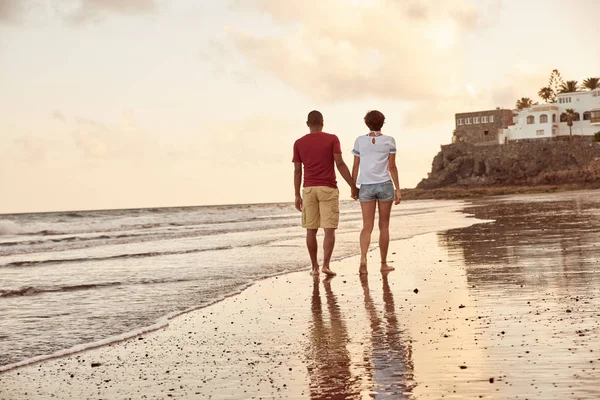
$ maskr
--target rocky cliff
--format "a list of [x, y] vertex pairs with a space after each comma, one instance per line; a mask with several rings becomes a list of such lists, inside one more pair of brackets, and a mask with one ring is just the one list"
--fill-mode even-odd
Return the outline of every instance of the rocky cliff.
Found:
[[600, 184], [600, 143], [584, 142], [552, 142], [532, 141], [490, 146], [478, 146], [462, 143], [443, 146], [440, 152], [435, 156], [429, 176], [418, 184], [417, 189], [462, 188], [551, 185], [572, 185], [586, 186]]

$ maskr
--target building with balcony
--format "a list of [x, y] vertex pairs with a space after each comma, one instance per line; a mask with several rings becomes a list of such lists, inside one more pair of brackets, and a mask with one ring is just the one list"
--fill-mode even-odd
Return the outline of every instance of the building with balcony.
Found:
[[[571, 132], [573, 136], [589, 137], [600, 131], [600, 90], [596, 90], [558, 94], [556, 103], [536, 105], [519, 111], [515, 111], [513, 119], [514, 124], [502, 129], [498, 135], [499, 143], [505, 143], [516, 140], [547, 139], [558, 139], [569, 136]], [[572, 126], [568, 126], [566, 115], [567, 109], [574, 109], [575, 115]]]

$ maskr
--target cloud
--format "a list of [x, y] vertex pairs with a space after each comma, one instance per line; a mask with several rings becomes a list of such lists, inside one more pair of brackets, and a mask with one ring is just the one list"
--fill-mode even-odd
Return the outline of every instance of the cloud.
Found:
[[23, 9], [23, 4], [26, 0], [0, 0], [0, 24], [5, 23], [10, 23], [18, 21], [20, 19]]
[[208, 134], [197, 145], [199, 149], [204, 149], [200, 152], [206, 154], [205, 158], [213, 160], [214, 166], [223, 163], [227, 164], [231, 162], [255, 164], [274, 164], [291, 161], [291, 151], [294, 138], [289, 136], [289, 132], [298, 132], [298, 126], [303, 127], [302, 123], [294, 122], [284, 118], [265, 114], [237, 120], [223, 121], [216, 121], [208, 120], [203, 123], [203, 131]]
[[62, 122], [66, 122], [66, 119], [64, 115], [61, 111], [57, 110], [56, 110], [51, 114], [52, 119]]
[[493, 101], [500, 106], [511, 108], [515, 107], [517, 99], [523, 97], [527, 97], [533, 100], [533, 102], [542, 101], [538, 96], [538, 90], [548, 85], [548, 79], [553, 68], [551, 66], [533, 65], [523, 65], [518, 67], [514, 70], [506, 74], [504, 78], [505, 84], [496, 86], [498, 87], [492, 94]]
[[[122, 15], [134, 15], [150, 13], [154, 12], [158, 7], [157, 0], [62, 0], [49, 2], [50, 6], [58, 16], [69, 23], [78, 24], [101, 21], [109, 15], [113, 14]], [[25, 11], [32, 9], [39, 9], [43, 10], [45, 2], [40, 0], [0, 0], [0, 24], [5, 23], [13, 23], [21, 20]]]
[[75, 126], [72, 136], [76, 147], [82, 152], [85, 157], [93, 159], [138, 159], [147, 156], [152, 142], [148, 135], [138, 129], [132, 112], [128, 111], [124, 111], [122, 119], [120, 123], [114, 126], [110, 126], [103, 123], [88, 119], [80, 118], [76, 118], [75, 122]]
[[133, 15], [149, 13], [154, 12], [158, 6], [156, 0], [70, 0], [67, 5], [60, 8], [58, 10], [68, 22], [75, 24], [81, 24], [89, 22], [96, 22], [100, 21], [110, 14]]
[[47, 149], [49, 144], [47, 140], [39, 136], [27, 135], [16, 138], [14, 141], [15, 148], [13, 154], [16, 155], [17, 160], [32, 163], [42, 162], [46, 159]]
[[246, 84], [255, 83], [255, 77], [248, 71], [244, 67], [244, 62], [243, 58], [235, 48], [231, 44], [214, 39], [209, 39], [198, 55], [199, 59], [206, 64], [207, 70], [217, 78], [226, 77], [231, 79], [240, 84]]
[[517, 100], [522, 97], [529, 97], [535, 102], [540, 100], [537, 95], [539, 89], [546, 85], [552, 68], [544, 65], [524, 65], [517, 65], [494, 81], [490, 81], [490, 85], [483, 88], [474, 88], [468, 83], [464, 88], [440, 97], [435, 101], [424, 101], [414, 102], [412, 108], [404, 115], [407, 128], [426, 128], [450, 121], [453, 125], [454, 113], [488, 110], [499, 107], [505, 109], [513, 109]]
[[481, 19], [472, 2], [466, 0], [403, 2], [388, 0], [350, 3], [342, 0], [324, 0], [307, 5], [302, 1], [253, 0], [253, 4], [259, 12], [270, 17], [273, 25], [260, 33], [231, 27], [229, 32], [237, 47], [253, 65], [272, 74], [286, 84], [314, 98], [333, 100], [365, 98], [369, 96], [408, 101], [430, 99], [442, 95], [462, 73], [466, 46], [462, 46], [466, 34], [477, 28]]

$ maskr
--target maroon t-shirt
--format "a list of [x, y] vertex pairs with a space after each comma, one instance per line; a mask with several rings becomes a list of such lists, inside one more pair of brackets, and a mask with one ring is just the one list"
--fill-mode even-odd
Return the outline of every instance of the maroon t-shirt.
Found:
[[316, 133], [310, 133], [297, 140], [294, 145], [293, 162], [302, 162], [304, 166], [304, 187], [319, 186], [324, 186], [337, 188], [336, 177], [334, 167], [334, 159], [333, 155], [342, 153], [339, 140], [336, 135], [321, 132]]

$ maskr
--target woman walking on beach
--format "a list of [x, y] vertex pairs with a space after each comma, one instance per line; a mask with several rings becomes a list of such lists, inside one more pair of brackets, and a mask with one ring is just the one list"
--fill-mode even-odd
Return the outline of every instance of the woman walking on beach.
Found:
[[395, 269], [387, 264], [387, 256], [389, 244], [389, 225], [392, 203], [399, 204], [401, 200], [401, 196], [395, 159], [396, 153], [396, 146], [394, 138], [381, 133], [381, 129], [384, 123], [385, 117], [381, 112], [374, 110], [367, 113], [364, 120], [370, 131], [367, 135], [362, 135], [356, 139], [352, 152], [354, 156], [354, 163], [352, 171], [352, 177], [355, 183], [360, 185], [359, 193], [357, 197], [360, 201], [363, 220], [363, 225], [360, 237], [361, 256], [359, 274], [367, 274], [367, 253], [370, 243], [375, 217], [376, 207], [379, 211], [379, 244], [381, 259], [381, 271], [391, 271]]

